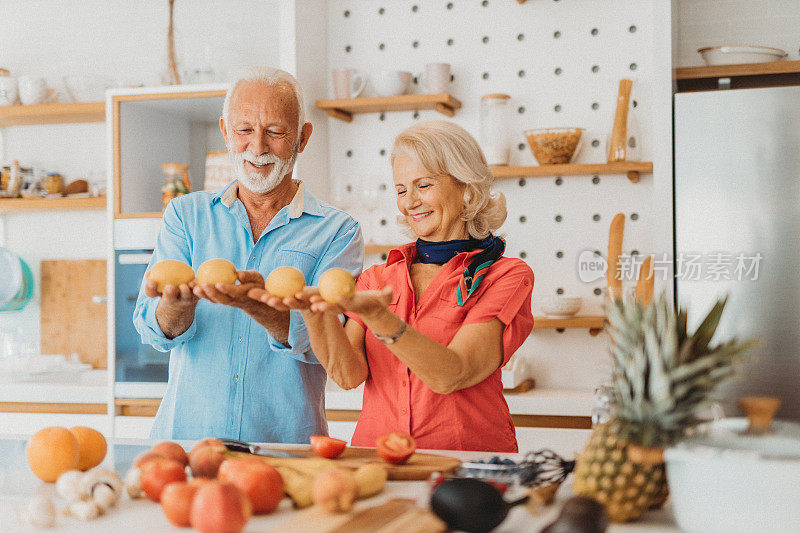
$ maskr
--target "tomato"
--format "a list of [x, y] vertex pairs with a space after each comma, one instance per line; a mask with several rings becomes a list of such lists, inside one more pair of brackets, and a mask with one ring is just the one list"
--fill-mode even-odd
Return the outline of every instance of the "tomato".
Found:
[[378, 454], [386, 461], [393, 464], [399, 464], [403, 463], [413, 454], [416, 449], [416, 444], [414, 440], [410, 435], [403, 433], [396, 432], [386, 435], [380, 436], [377, 440], [376, 446]]
[[317, 435], [310, 436], [311, 447], [315, 454], [321, 457], [332, 459], [338, 457], [346, 449], [346, 441], [325, 436]]

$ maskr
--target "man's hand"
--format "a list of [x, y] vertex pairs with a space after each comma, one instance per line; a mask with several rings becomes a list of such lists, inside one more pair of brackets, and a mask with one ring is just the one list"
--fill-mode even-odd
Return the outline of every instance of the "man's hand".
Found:
[[240, 284], [227, 284], [219, 283], [215, 285], [207, 284], [196, 284], [193, 291], [196, 297], [209, 300], [214, 303], [225, 305], [242, 309], [246, 311], [250, 311], [259, 306], [258, 302], [252, 299], [247, 296], [249, 291], [258, 288], [264, 288], [264, 280], [262, 275], [256, 271], [238, 271], [237, 275]]
[[262, 287], [251, 289], [248, 293], [248, 297], [265, 304], [279, 311], [300, 310], [302, 311], [309, 310], [311, 306], [311, 298], [315, 295], [319, 295], [319, 290], [315, 287], [306, 287], [300, 292], [291, 297], [282, 298], [272, 295]]
[[185, 332], [193, 321], [198, 298], [193, 293], [191, 284], [182, 284], [177, 287], [173, 285], [167, 285], [164, 289], [163, 293], [159, 295], [156, 282], [151, 280], [146, 280], [144, 288], [145, 296], [152, 298], [162, 296], [156, 308], [156, 318], [161, 331], [169, 338], [174, 338]]

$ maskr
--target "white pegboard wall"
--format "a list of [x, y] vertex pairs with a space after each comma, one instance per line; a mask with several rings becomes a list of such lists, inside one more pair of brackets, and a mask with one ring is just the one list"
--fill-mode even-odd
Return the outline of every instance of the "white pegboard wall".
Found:
[[[627, 77], [634, 81], [630, 117], [643, 160], [650, 160], [650, 82], [653, 51], [651, 0], [534, 0], [521, 5], [513, 0], [329, 0], [328, 5], [328, 68], [352, 68], [368, 75], [382, 69], [422, 72], [427, 62], [450, 62], [454, 78], [450, 92], [464, 104], [452, 119], [478, 138], [481, 95], [493, 92], [510, 93], [511, 165], [536, 165], [522, 131], [531, 128], [574, 126], [586, 128], [583, 146], [575, 163], [605, 162], [607, 137], [613, 123], [619, 79]], [[496, 189], [504, 193], [508, 202], [508, 218], [500, 233], [507, 237], [507, 256], [524, 258], [535, 272], [534, 313], [538, 314], [537, 298], [559, 292], [584, 297], [583, 315], [602, 313], [603, 296], [594, 293], [603, 283], [584, 284], [577, 278], [577, 255], [586, 248], [606, 254], [609, 222], [617, 211], [627, 214], [624, 251], [651, 252], [649, 213], [653, 180], [644, 174], [639, 184], [631, 184], [624, 175], [602, 175], [498, 180]], [[352, 124], [329, 119], [329, 159], [334, 201], [340, 200], [361, 219], [367, 238], [383, 244], [409, 242], [394, 226], [395, 210], [389, 155], [395, 134], [419, 120], [447, 118], [433, 111], [354, 115]], [[598, 370], [605, 367], [606, 336], [589, 337], [587, 330], [548, 331], [539, 329], [520, 351], [534, 358], [539, 387], [590, 388], [599, 381]], [[564, 358], [571, 359], [581, 353], [568, 372], [563, 371]], [[377, 189], [367, 194], [359, 192], [366, 182]], [[412, 85], [412, 93], [425, 92], [421, 85]], [[365, 202], [377, 207], [371, 210], [362, 209]]]

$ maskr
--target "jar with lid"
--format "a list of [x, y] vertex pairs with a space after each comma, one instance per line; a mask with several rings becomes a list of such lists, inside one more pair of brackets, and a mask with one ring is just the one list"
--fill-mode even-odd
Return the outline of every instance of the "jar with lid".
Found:
[[177, 162], [169, 162], [161, 165], [161, 169], [166, 177], [166, 182], [162, 187], [162, 208], [166, 208], [170, 201], [175, 197], [186, 194], [190, 192], [190, 184], [188, 172], [189, 165]]
[[480, 123], [480, 144], [489, 165], [507, 165], [509, 161], [510, 150], [509, 145], [509, 108], [508, 104], [510, 96], [506, 94], [494, 93], [481, 96]]
[[57, 173], [51, 172], [52, 173], [47, 173], [41, 182], [41, 187], [50, 195], [57, 195], [63, 193], [64, 187], [64, 181], [61, 175]]

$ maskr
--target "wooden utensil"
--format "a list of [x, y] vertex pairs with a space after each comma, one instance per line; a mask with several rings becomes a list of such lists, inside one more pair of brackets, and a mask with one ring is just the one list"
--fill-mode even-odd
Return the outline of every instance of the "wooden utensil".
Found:
[[360, 504], [351, 512], [339, 514], [330, 514], [317, 507], [298, 512], [294, 517], [280, 526], [271, 530], [271, 533], [368, 533], [376, 532], [387, 533], [437, 533], [446, 531], [446, 525], [429, 511], [416, 507], [414, 500], [394, 498], [382, 504], [364, 508]]
[[625, 217], [623, 213], [617, 213], [612, 220], [609, 231], [608, 255], [607, 260], [608, 264], [607, 275], [607, 285], [608, 297], [614, 301], [621, 301], [622, 282], [621, 275], [619, 271], [619, 257], [622, 251], [623, 238]]
[[652, 299], [654, 290], [654, 276], [653, 257], [649, 255], [644, 261], [640, 268], [635, 293], [635, 299], [645, 307], [649, 305]]
[[626, 157], [627, 135], [627, 125], [629, 102], [632, 85], [632, 80], [628, 79], [621, 79], [620, 81], [616, 112], [611, 137], [609, 144], [608, 162], [614, 162], [625, 161]]

